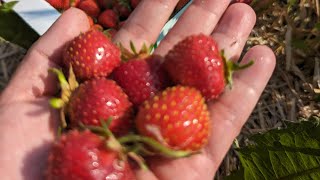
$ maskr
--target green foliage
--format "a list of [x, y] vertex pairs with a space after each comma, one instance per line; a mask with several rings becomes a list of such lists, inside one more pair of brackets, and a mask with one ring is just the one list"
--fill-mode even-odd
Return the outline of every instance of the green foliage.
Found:
[[237, 149], [241, 163], [242, 169], [226, 179], [233, 180], [237, 179], [238, 180], [242, 179], [249, 180], [261, 180], [265, 179], [270, 180], [297, 180], [320, 179], [320, 133], [319, 118], [314, 118], [308, 121], [303, 121], [300, 123], [289, 123], [286, 129], [272, 130], [264, 134], [254, 135], [251, 139], [253, 145], [243, 148]]
[[22, 20], [16, 13], [12, 11], [12, 7], [18, 2], [16, 1], [12, 1], [14, 2], [6, 3], [0, 6], [0, 37], [4, 38], [4, 39], [13, 43], [19, 45], [24, 48], [28, 49], [32, 44], [34, 42], [38, 39], [39, 35]]
[[0, 6], [0, 12], [10, 12], [14, 6], [19, 2], [17, 1], [10, 1], [12, 2], [4, 3], [4, 4]]

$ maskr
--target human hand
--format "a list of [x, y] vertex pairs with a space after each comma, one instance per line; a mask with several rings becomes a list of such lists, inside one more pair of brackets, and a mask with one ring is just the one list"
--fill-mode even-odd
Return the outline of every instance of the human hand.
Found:
[[[48, 103], [49, 98], [58, 92], [57, 81], [53, 74], [48, 72], [48, 68], [59, 67], [61, 59], [61, 52], [64, 45], [80, 33], [88, 30], [89, 26], [86, 15], [77, 9], [69, 9], [61, 17], [30, 49], [9, 84], [0, 96], [0, 159], [1, 165], [0, 172], [2, 179], [22, 179], [31, 180], [44, 179], [43, 174], [46, 167], [46, 160], [57, 130], [59, 119], [58, 112], [50, 107]], [[208, 144], [201, 153], [190, 157], [174, 160], [153, 159], [150, 163], [151, 171], [136, 170], [137, 179], [144, 179], [148, 180], [157, 179], [212, 179], [222, 160], [236, 136], [252, 111], [267, 82], [271, 75], [275, 65], [275, 58], [273, 53], [269, 48], [262, 46], [257, 46], [249, 50], [241, 62], [245, 63], [251, 60], [256, 60], [253, 66], [234, 75], [234, 82], [232, 91], [227, 89], [221, 97], [216, 101], [208, 103], [211, 114], [213, 130]], [[201, 33], [210, 34], [215, 38], [220, 48], [225, 50], [226, 57], [236, 60], [239, 58], [249, 34], [255, 23], [255, 15], [252, 9], [244, 4], [234, 4], [229, 7], [230, 0], [195, 0], [156, 50], [155, 54], [164, 55], [176, 43], [188, 35]], [[138, 46], [144, 43], [150, 44], [154, 43], [161, 29], [167, 20], [178, 0], [145, 1], [141, 4], [130, 17], [126, 24], [117, 34], [114, 39], [115, 42], [120, 42], [125, 45], [131, 40]]]

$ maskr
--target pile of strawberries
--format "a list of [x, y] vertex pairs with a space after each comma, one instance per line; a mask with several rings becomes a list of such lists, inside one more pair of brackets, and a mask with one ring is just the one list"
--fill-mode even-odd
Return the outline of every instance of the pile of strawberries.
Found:
[[[76, 7], [84, 11], [88, 15], [88, 19], [90, 23], [91, 27], [105, 32], [112, 37], [121, 27], [125, 22], [135, 8], [137, 7], [141, 0], [45, 0], [55, 8], [60, 11], [64, 11], [71, 7]], [[180, 0], [177, 6], [176, 11], [180, 10], [189, 0]]]
[[223, 53], [219, 52], [217, 45], [213, 38], [202, 34], [189, 36], [177, 44], [163, 57], [150, 53], [153, 46], [149, 47], [144, 45], [138, 51], [132, 42], [129, 50], [120, 45], [115, 45], [103, 32], [92, 29], [80, 35], [67, 44], [63, 53], [62, 69], [51, 69], [50, 71], [56, 74], [60, 83], [61, 91], [59, 98], [51, 98], [50, 103], [53, 108], [60, 109], [61, 123], [60, 134], [56, 141], [49, 158], [49, 165], [46, 173], [48, 179], [84, 179], [88, 180], [107, 179], [114, 179], [131, 180], [135, 179], [132, 169], [135, 165], [146, 168], [144, 157], [155, 156], [162, 156], [168, 158], [177, 158], [189, 156], [200, 151], [207, 144], [211, 128], [210, 116], [206, 102], [217, 99], [231, 81], [232, 71], [248, 67], [251, 63], [241, 66], [225, 59]]

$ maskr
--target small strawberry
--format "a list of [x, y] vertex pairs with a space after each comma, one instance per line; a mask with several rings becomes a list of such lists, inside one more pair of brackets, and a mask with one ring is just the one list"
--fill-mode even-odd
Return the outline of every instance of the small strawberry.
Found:
[[63, 62], [64, 66], [68, 69], [71, 64], [72, 66], [77, 78], [84, 80], [99, 77], [105, 77], [109, 75], [115, 67], [117, 67], [120, 63], [120, 51], [118, 47], [112, 43], [112, 41], [103, 34], [103, 32], [95, 30], [91, 30], [83, 34], [81, 34], [69, 43], [66, 48], [63, 54]]
[[100, 9], [96, 1], [94, 0], [83, 0], [78, 4], [78, 8], [82, 10], [87, 14], [92, 17], [95, 18], [97, 18], [99, 15], [101, 10]]
[[69, 115], [71, 126], [76, 127], [81, 123], [85, 125], [93, 125], [95, 126], [100, 125], [101, 120], [107, 121], [111, 117], [112, 121], [109, 127], [110, 130], [117, 135], [122, 135], [128, 133], [130, 129], [132, 124], [131, 119], [131, 105], [126, 94], [122, 90], [114, 81], [101, 78], [87, 81], [80, 85], [72, 94], [69, 101], [67, 109], [67, 114]]
[[244, 69], [252, 64], [252, 62], [242, 66], [237, 65], [231, 61], [227, 61], [224, 56], [220, 54], [218, 47], [215, 41], [212, 37], [203, 34], [189, 36], [175, 45], [173, 49], [169, 51], [165, 58], [164, 65], [170, 76], [175, 82], [182, 85], [191, 86], [197, 88], [205, 97], [208, 100], [217, 98], [224, 90], [224, 89], [227, 84], [231, 84], [232, 80], [232, 72], [238, 70]]
[[61, 10], [66, 10], [71, 7], [76, 7], [80, 1], [81, 0], [46, 0], [48, 3], [56, 9]]
[[137, 7], [141, 0], [130, 0], [131, 7], [134, 9]]
[[130, 15], [132, 11], [131, 6], [130, 8], [130, 4], [128, 0], [116, 0], [116, 1], [113, 7], [113, 10], [118, 13], [120, 17], [122, 20], [127, 19]]
[[98, 4], [101, 9], [108, 9], [112, 8], [112, 7], [116, 0], [97, 0]]
[[118, 24], [119, 20], [119, 18], [117, 14], [112, 10], [110, 9], [108, 9], [106, 10], [99, 15], [98, 19], [98, 23], [104, 27], [105, 28], [116, 28]]
[[70, 180], [74, 179], [93, 180], [104, 180], [108, 179], [127, 180], [132, 180], [136, 179], [132, 170], [126, 158], [121, 157], [118, 152], [109, 149], [106, 145], [107, 140], [87, 130], [82, 132], [74, 130], [62, 135], [60, 139], [55, 143], [48, 159], [48, 168], [46, 174], [46, 180]]
[[153, 138], [162, 144], [175, 150], [185, 150], [198, 151], [207, 143], [210, 129], [209, 114], [205, 101], [200, 92], [194, 88], [181, 86], [176, 86], [168, 88], [152, 98], [144, 102], [140, 107], [135, 120], [137, 128], [140, 134]]
[[148, 56], [150, 55], [145, 54], [146, 58], [142, 56], [131, 59], [126, 62], [122, 63], [119, 67], [115, 69], [113, 73], [113, 77], [118, 84], [122, 87], [129, 97], [129, 98], [134, 105], [138, 106], [144, 101], [156, 94], [159, 91], [165, 89], [169, 85], [169, 81], [163, 66], [161, 64], [163, 57], [154, 55]]

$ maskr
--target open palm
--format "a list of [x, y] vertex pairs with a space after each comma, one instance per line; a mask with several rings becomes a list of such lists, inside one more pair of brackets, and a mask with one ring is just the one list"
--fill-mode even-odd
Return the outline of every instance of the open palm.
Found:
[[[2, 179], [9, 179], [16, 180], [20, 179], [33, 180], [44, 179], [43, 174], [46, 167], [47, 156], [54, 139], [59, 120], [58, 112], [49, 107], [47, 100], [58, 92], [57, 81], [53, 74], [48, 73], [48, 68], [59, 67], [61, 59], [61, 52], [64, 44], [89, 28], [86, 15], [82, 11], [75, 9], [69, 9], [60, 18], [30, 49], [7, 87], [0, 96], [0, 172]], [[242, 61], [244, 64], [250, 60], [256, 61], [253, 66], [234, 75], [233, 90], [228, 90], [216, 101], [209, 103], [213, 128], [208, 145], [201, 153], [191, 157], [174, 160], [153, 159], [150, 163], [151, 171], [136, 170], [137, 178], [149, 180], [156, 179], [166, 180], [175, 179], [191, 180], [206, 179], [212, 179], [224, 156], [243, 125], [252, 111], [267, 82], [271, 75], [275, 65], [275, 58], [273, 53], [269, 48], [262, 46], [255, 46], [245, 55]], [[255, 23], [255, 13], [250, 7], [244, 4], [234, 4], [229, 6], [230, 0], [195, 0], [155, 51], [156, 54], [165, 55], [174, 44], [188, 35], [201, 33], [210, 34], [216, 39], [220, 49], [224, 49], [228, 58], [238, 60], [247, 38]], [[161, 29], [168, 19], [178, 1], [179, 0], [144, 0], [133, 13], [125, 25], [117, 34], [114, 39], [115, 42], [121, 42], [126, 45], [132, 40], [139, 47], [143, 42], [150, 44], [154, 43]]]

